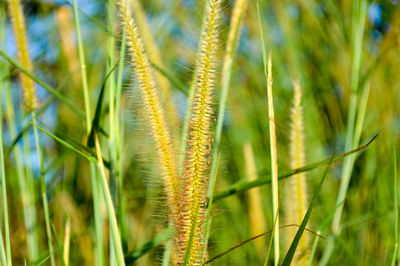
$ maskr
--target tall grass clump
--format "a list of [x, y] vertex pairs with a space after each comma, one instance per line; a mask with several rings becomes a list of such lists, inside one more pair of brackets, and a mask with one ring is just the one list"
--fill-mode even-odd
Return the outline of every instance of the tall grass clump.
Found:
[[[290, 141], [290, 167], [294, 169], [302, 168], [305, 164], [305, 153], [303, 121], [303, 113], [301, 104], [302, 94], [299, 81], [292, 82], [294, 86], [293, 105], [291, 112]], [[285, 224], [293, 224], [300, 225], [307, 211], [308, 206], [307, 193], [307, 186], [305, 173], [298, 173], [287, 181], [287, 191], [285, 199], [285, 213]], [[303, 234], [300, 240], [293, 262], [294, 265], [307, 265], [309, 249], [309, 243], [308, 234]], [[294, 238], [296, 233], [296, 228], [288, 228], [286, 239], [289, 245]]]
[[[400, 60], [400, 6], [389, 0], [370, 2], [364, 0], [338, 1], [158, 0], [106, 0], [36, 1], [8, 0], [0, 3], [0, 265], [112, 265], [283, 265], [398, 265], [400, 260], [399, 247], [399, 205], [396, 156], [400, 141], [399, 80]], [[133, 100], [130, 82], [136, 86]]]

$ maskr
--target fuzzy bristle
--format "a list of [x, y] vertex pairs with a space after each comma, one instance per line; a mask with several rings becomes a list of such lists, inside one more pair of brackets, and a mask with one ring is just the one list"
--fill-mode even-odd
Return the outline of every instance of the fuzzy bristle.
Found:
[[206, 219], [206, 201], [208, 181], [208, 167], [211, 148], [212, 137], [211, 130], [213, 93], [215, 85], [216, 73], [216, 65], [218, 44], [218, 32], [220, 5], [221, 1], [217, 0], [210, 0], [208, 3], [207, 17], [202, 34], [201, 49], [194, 81], [195, 91], [191, 112], [191, 117], [189, 125], [187, 148], [182, 176], [183, 186], [180, 204], [181, 215], [176, 222], [177, 226], [177, 237], [175, 242], [177, 250], [177, 263], [181, 265], [185, 259], [188, 265], [201, 265], [204, 261], [206, 257], [203, 227]]
[[[33, 69], [32, 64], [29, 53], [28, 46], [28, 42], [26, 32], [25, 22], [22, 5], [21, 6], [20, 0], [8, 0], [8, 5], [13, 27], [13, 31], [15, 36], [18, 57], [20, 64], [31, 73]], [[20, 76], [23, 94], [23, 104], [24, 108], [28, 111], [33, 111], [39, 106], [39, 102], [36, 96], [36, 92], [35, 85], [32, 79], [25, 75], [26, 74], [21, 73]]]
[[129, 11], [125, 0], [120, 0], [118, 3], [120, 7], [123, 25], [125, 29], [128, 45], [132, 60], [131, 62], [135, 68], [137, 81], [138, 81], [142, 97], [146, 115], [151, 129], [151, 134], [156, 146], [160, 166], [168, 201], [167, 203], [169, 207], [171, 215], [174, 216], [177, 209], [178, 172], [175, 158], [175, 154], [173, 149], [169, 131], [165, 119], [163, 110], [159, 100], [152, 74], [152, 70], [149, 63], [148, 58], [144, 50], [142, 40], [139, 35], [135, 22]]
[[[294, 88], [293, 105], [291, 113], [290, 149], [291, 167], [293, 169], [297, 169], [304, 166], [305, 162], [304, 134], [303, 131], [303, 114], [301, 104], [302, 93], [300, 85], [298, 81], [293, 82]], [[288, 192], [286, 198], [286, 224], [296, 224], [300, 225], [307, 211], [307, 186], [305, 178], [305, 173], [299, 173], [288, 180]], [[307, 265], [309, 254], [309, 241], [307, 233], [302, 235], [293, 261], [294, 265]], [[296, 233], [296, 228], [288, 229], [287, 240], [289, 246]]]
[[[150, 60], [159, 67], [165, 69], [160, 52], [152, 35], [149, 27], [142, 7], [139, 0], [131, 0], [133, 16], [134, 15], [136, 24], [139, 30], [143, 41], [144, 49]], [[155, 81], [158, 87], [160, 94], [160, 99], [161, 105], [165, 108], [168, 119], [169, 120], [170, 128], [177, 127], [179, 123], [176, 108], [172, 98], [171, 87], [169, 82], [167, 78], [157, 71], [154, 74]]]

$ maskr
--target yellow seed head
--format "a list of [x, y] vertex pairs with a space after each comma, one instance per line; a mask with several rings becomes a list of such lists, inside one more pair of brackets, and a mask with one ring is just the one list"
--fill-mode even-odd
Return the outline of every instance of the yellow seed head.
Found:
[[[303, 114], [301, 104], [302, 92], [298, 81], [293, 82], [294, 90], [293, 105], [291, 113], [290, 149], [291, 167], [293, 170], [304, 166], [305, 162], [304, 136], [303, 131]], [[307, 211], [308, 204], [307, 195], [307, 186], [305, 178], [305, 173], [301, 173], [294, 176], [288, 180], [288, 192], [286, 198], [286, 224], [295, 224], [300, 225]], [[309, 254], [309, 238], [307, 234], [303, 234], [294, 258], [293, 265], [307, 265]], [[289, 246], [292, 240], [293, 240], [297, 230], [296, 228], [288, 229], [287, 240]]]
[[[8, 5], [13, 27], [13, 31], [15, 36], [16, 44], [18, 52], [18, 59], [21, 65], [31, 73], [33, 69], [32, 64], [29, 53], [26, 32], [25, 24], [22, 6], [19, 0], [8, 0]], [[36, 96], [36, 92], [35, 85], [32, 79], [25, 75], [26, 74], [21, 73], [20, 76], [23, 94], [23, 104], [25, 109], [29, 111], [33, 111], [39, 106], [39, 102]]]
[[[132, 10], [137, 26], [140, 31], [142, 38], [145, 51], [151, 61], [151, 62], [164, 69], [165, 68], [161, 57], [160, 52], [152, 35], [149, 27], [147, 23], [146, 18], [139, 0], [131, 0]], [[160, 95], [160, 99], [162, 106], [166, 109], [166, 114], [169, 120], [170, 128], [177, 127], [179, 123], [175, 106], [172, 97], [170, 84], [167, 78], [157, 71], [154, 74], [155, 81], [159, 89]]]
[[178, 181], [178, 175], [175, 154], [172, 148], [170, 134], [165, 122], [164, 113], [160, 103], [154, 81], [153, 80], [152, 71], [140, 37], [134, 20], [129, 11], [125, 0], [119, 0], [119, 4], [121, 12], [122, 22], [126, 33], [128, 45], [132, 60], [131, 63], [134, 65], [144, 105], [147, 118], [150, 125], [152, 137], [155, 143], [162, 173], [169, 206], [172, 216], [176, 216]]
[[180, 208], [182, 211], [181, 215], [176, 222], [177, 230], [176, 244], [177, 260], [178, 265], [182, 263], [186, 254], [188, 256], [188, 265], [201, 265], [204, 261], [206, 257], [204, 253], [205, 247], [203, 227], [206, 219], [206, 201], [208, 181], [208, 163], [211, 149], [212, 137], [211, 133], [212, 117], [213, 112], [211, 105], [213, 101], [212, 95], [215, 86], [216, 72], [216, 66], [218, 43], [218, 31], [220, 6], [221, 0], [210, 0], [208, 4], [207, 17], [202, 34], [201, 49], [194, 81], [195, 91], [193, 101], [189, 126], [187, 149], [185, 156], [185, 161], [182, 176], [182, 198]]

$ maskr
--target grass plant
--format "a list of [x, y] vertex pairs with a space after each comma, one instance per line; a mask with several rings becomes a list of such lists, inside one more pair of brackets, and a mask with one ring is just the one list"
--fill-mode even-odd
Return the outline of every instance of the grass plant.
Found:
[[201, 1], [157, 0], [112, 0], [32, 1], [8, 0], [0, 4], [0, 265], [209, 265], [398, 265], [399, 226], [397, 160], [399, 141], [399, 46], [400, 8], [392, 1], [289, 1], [205, 0]]

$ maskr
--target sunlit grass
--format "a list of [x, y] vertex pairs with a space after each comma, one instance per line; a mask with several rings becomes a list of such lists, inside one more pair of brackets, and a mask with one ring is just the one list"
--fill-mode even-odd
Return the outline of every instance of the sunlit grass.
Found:
[[1, 201], [0, 260], [2, 265], [202, 265], [213, 262], [217, 265], [397, 265], [399, 261], [399, 235], [397, 162], [400, 128], [399, 118], [400, 54], [399, 44], [400, 8], [391, 1], [372, 3], [363, 0], [347, 1], [275, 1], [217, 0], [191, 1], [169, 0], [70, 1], [64, 2], [7, 0], [0, 4], [0, 161]]

